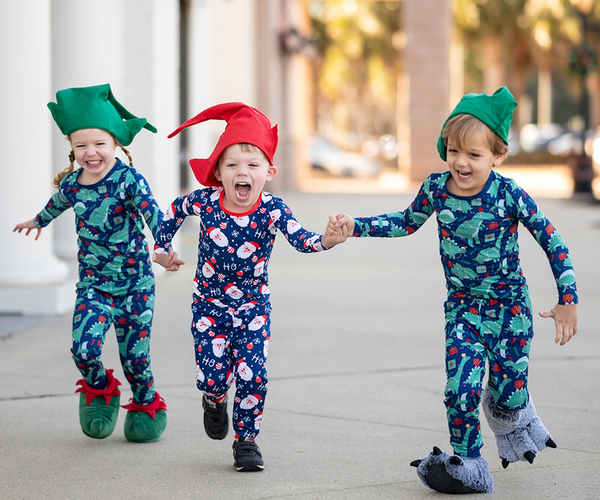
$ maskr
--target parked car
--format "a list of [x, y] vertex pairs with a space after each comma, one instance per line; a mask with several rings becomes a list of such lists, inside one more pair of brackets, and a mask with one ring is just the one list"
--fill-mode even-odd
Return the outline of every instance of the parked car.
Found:
[[551, 141], [555, 140], [565, 132], [563, 127], [561, 125], [553, 123], [541, 124], [530, 124], [525, 125], [521, 130], [520, 135], [520, 145], [522, 150], [527, 153], [538, 151], [547, 151], [548, 145]]
[[310, 138], [308, 152], [308, 158], [313, 169], [324, 171], [334, 176], [368, 178], [377, 176], [383, 171], [384, 165], [378, 158], [366, 156], [360, 153], [347, 151], [320, 136], [315, 135]]

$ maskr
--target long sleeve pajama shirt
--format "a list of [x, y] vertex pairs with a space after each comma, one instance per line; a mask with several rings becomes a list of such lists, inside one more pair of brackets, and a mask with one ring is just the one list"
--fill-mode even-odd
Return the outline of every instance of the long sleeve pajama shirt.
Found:
[[114, 324], [119, 346], [119, 353], [124, 373], [132, 389], [134, 402], [145, 405], [153, 401], [154, 395], [154, 381], [151, 368], [149, 347], [154, 305], [154, 279], [144, 230], [144, 220], [156, 238], [163, 216], [144, 177], [137, 170], [118, 160], [106, 177], [91, 186], [78, 183], [79, 169], [64, 177], [57, 191], [34, 220], [37, 226], [44, 227], [70, 207], [75, 213], [78, 249], [79, 277], [73, 321], [73, 341], [72, 354], [77, 367], [90, 387], [101, 389], [106, 385], [105, 370], [100, 358], [107, 330]]
[[191, 329], [194, 339], [198, 389], [213, 399], [223, 397], [235, 379], [236, 387], [232, 417], [236, 435], [252, 438], [258, 436], [267, 390], [267, 373], [266, 364], [270, 334], [270, 317], [271, 309], [267, 268], [278, 229], [297, 251], [309, 253], [322, 251], [321, 235], [306, 230], [299, 224], [286, 204], [277, 197], [263, 191], [254, 206], [247, 213], [237, 214], [228, 212], [222, 205], [223, 187], [201, 189], [176, 199], [167, 211], [155, 248], [156, 253], [167, 253], [174, 235], [187, 216], [197, 216], [200, 220], [197, 270], [195, 275], [192, 308], [193, 318]]
[[562, 238], [529, 195], [514, 182], [492, 171], [484, 189], [475, 196], [463, 197], [452, 194], [445, 188], [450, 172], [432, 174], [426, 179], [413, 202], [405, 211], [355, 219], [355, 236], [386, 237], [406, 236], [416, 232], [434, 212], [437, 218], [441, 257], [448, 295], [445, 303], [446, 367], [447, 381], [445, 397], [451, 444], [458, 455], [476, 457], [482, 445], [479, 418], [479, 411], [486, 358], [489, 364], [489, 385], [496, 404], [508, 412], [525, 407], [529, 399], [527, 387], [530, 342], [533, 336], [531, 308], [527, 284], [520, 266], [517, 233], [519, 222], [531, 233], [547, 256], [557, 285], [559, 304], [574, 304], [578, 302], [575, 277], [569, 251]]

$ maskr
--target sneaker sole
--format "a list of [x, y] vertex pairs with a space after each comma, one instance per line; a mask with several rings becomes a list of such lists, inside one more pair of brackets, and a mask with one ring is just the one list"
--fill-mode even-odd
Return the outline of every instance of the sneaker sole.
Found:
[[263, 471], [264, 469], [264, 465], [254, 465], [250, 466], [239, 466], [241, 467], [235, 466], [235, 467], [238, 472], [254, 472]]

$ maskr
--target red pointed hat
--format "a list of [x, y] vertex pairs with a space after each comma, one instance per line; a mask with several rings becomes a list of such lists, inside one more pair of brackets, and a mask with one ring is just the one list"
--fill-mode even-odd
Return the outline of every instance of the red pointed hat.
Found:
[[226, 121], [227, 125], [210, 157], [206, 159], [191, 159], [189, 163], [196, 178], [203, 186], [220, 186], [221, 184], [214, 175], [218, 160], [224, 150], [229, 146], [240, 143], [248, 143], [259, 147], [267, 157], [271, 165], [273, 165], [273, 159], [278, 143], [277, 125], [272, 127], [268, 118], [258, 110], [241, 102], [231, 102], [216, 105], [206, 109], [194, 117], [188, 120], [167, 137], [172, 138], [184, 129], [190, 126], [213, 119], [218, 119]]

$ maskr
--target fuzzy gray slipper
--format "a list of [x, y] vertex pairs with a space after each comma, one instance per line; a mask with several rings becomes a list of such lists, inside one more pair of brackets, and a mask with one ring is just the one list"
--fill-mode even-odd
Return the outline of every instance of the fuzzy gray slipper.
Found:
[[532, 463], [538, 452], [548, 447], [556, 448], [556, 444], [538, 416], [533, 401], [530, 395], [528, 405], [523, 409], [512, 412], [503, 411], [495, 405], [489, 387], [486, 387], [482, 398], [482, 408], [489, 425], [495, 435], [499, 456], [502, 460], [503, 467], [507, 468], [509, 464], [520, 460]]
[[451, 455], [434, 446], [432, 453], [422, 459], [413, 461], [410, 465], [417, 468], [417, 473], [424, 485], [441, 493], [454, 494], [489, 493], [494, 490], [493, 481], [487, 461], [482, 457], [473, 458]]

